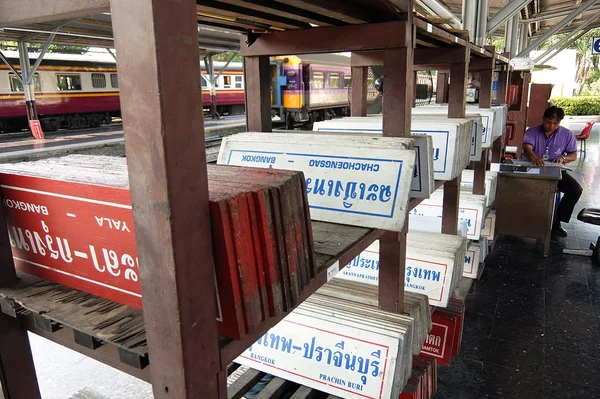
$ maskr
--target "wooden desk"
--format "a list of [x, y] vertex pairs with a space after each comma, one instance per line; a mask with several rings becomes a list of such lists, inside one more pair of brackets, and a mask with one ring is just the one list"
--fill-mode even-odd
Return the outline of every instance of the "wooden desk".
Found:
[[539, 167], [539, 174], [534, 174], [515, 172], [499, 172], [496, 200], [496, 233], [513, 236], [538, 239], [543, 241], [543, 253], [545, 258], [548, 254], [555, 204], [555, 197], [558, 183], [562, 178], [561, 169], [557, 167]]

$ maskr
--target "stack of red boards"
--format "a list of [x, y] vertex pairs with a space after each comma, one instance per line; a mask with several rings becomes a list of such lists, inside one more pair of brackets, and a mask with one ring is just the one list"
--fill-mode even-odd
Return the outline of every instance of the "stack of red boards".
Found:
[[422, 354], [413, 358], [413, 373], [408, 383], [405, 387], [399, 398], [400, 399], [431, 399], [437, 390], [437, 361], [433, 358]]
[[[111, 300], [142, 309], [141, 292], [126, 160], [119, 157], [70, 155], [66, 157], [46, 159], [33, 162], [0, 165], [0, 191], [4, 202], [10, 239], [16, 266], [19, 270]], [[298, 172], [208, 165], [209, 193], [217, 300], [217, 318], [220, 335], [239, 340], [269, 318], [286, 312], [298, 305], [303, 290], [316, 274], [316, 266], [310, 219], [303, 174]]]
[[436, 358], [438, 364], [442, 365], [449, 366], [453, 355], [458, 355], [462, 338], [463, 325], [465, 308], [464, 301], [456, 299], [451, 299], [447, 308], [435, 308], [432, 316], [432, 328], [426, 340], [421, 353]]

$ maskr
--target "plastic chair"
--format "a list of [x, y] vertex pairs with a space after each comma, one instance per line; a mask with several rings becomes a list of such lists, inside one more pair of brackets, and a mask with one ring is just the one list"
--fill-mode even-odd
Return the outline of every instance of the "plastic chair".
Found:
[[587, 148], [586, 144], [587, 140], [589, 137], [592, 129], [594, 125], [594, 122], [588, 122], [583, 129], [579, 134], [575, 136], [577, 140], [582, 142], [582, 145], [580, 149], [580, 152], [585, 153]]

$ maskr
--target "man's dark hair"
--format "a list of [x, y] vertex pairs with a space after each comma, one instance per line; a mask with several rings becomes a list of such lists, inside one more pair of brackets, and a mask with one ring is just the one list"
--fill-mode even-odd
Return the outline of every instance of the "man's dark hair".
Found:
[[563, 109], [559, 107], [553, 106], [551, 106], [545, 110], [543, 117], [549, 119], [557, 118], [559, 121], [563, 119], [565, 115]]

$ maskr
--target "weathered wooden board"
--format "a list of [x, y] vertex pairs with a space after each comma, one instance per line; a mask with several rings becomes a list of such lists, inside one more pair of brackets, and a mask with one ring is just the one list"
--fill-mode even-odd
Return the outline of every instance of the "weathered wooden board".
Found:
[[410, 139], [374, 137], [357, 137], [349, 141], [341, 136], [253, 133], [244, 133], [223, 138], [218, 164], [303, 171], [305, 176], [311, 219], [395, 231], [400, 231], [404, 222], [415, 164], [414, 142]]
[[[0, 188], [7, 213], [8, 230], [16, 266], [19, 270], [105, 298], [141, 309], [141, 290], [125, 158], [93, 156], [70, 156], [33, 162], [0, 166]], [[220, 334], [237, 340], [270, 317], [280, 314], [298, 303], [302, 290], [315, 275], [316, 262], [306, 207], [306, 198], [303, 178], [296, 172], [223, 167], [214, 165], [209, 167], [209, 193], [216, 275], [217, 317]], [[283, 264], [293, 278], [283, 280]]]

